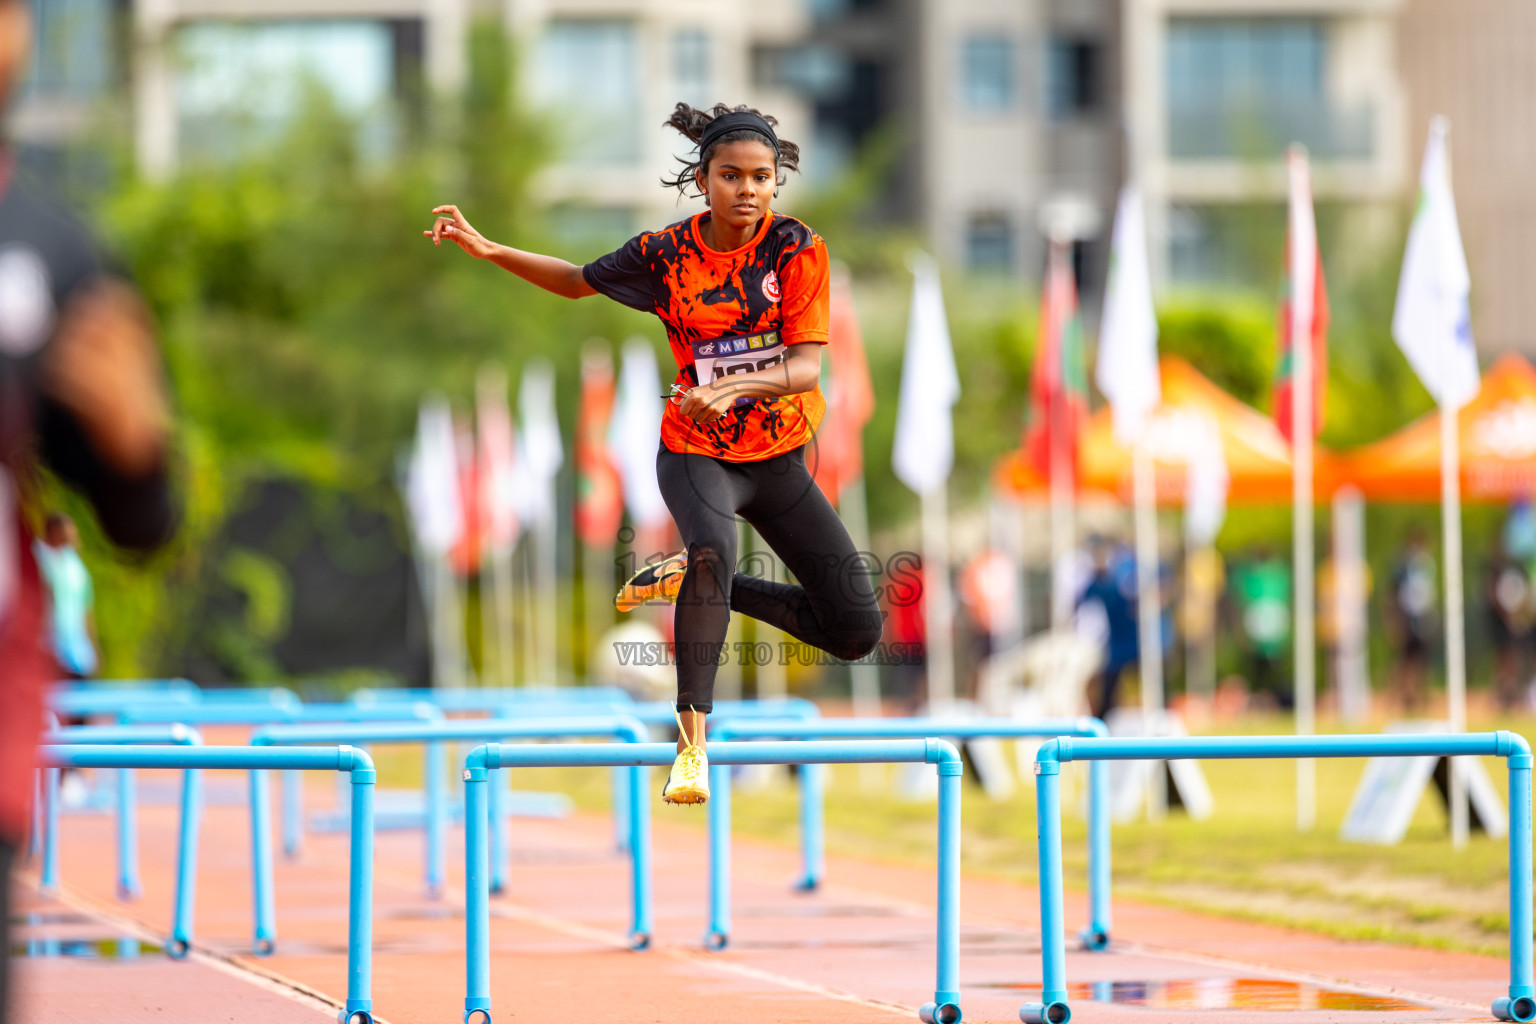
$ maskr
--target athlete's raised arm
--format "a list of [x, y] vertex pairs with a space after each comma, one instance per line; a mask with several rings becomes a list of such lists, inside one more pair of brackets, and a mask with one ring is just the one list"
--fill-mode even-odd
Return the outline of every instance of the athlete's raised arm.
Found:
[[453, 242], [471, 256], [491, 262], [529, 282], [555, 294], [574, 299], [597, 293], [583, 278], [582, 267], [559, 258], [515, 249], [489, 240], [475, 230], [455, 205], [442, 205], [432, 211], [437, 217], [432, 228], [423, 232], [438, 247], [444, 238]]

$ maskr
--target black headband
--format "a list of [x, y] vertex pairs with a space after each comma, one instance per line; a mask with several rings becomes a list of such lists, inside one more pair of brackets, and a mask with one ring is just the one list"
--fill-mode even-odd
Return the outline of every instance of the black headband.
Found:
[[779, 142], [772, 128], [764, 118], [754, 112], [738, 111], [724, 114], [714, 118], [703, 130], [699, 143], [699, 151], [702, 157], [716, 141], [728, 133], [742, 130], [754, 132], [762, 136], [774, 151], [776, 160], [780, 151]]

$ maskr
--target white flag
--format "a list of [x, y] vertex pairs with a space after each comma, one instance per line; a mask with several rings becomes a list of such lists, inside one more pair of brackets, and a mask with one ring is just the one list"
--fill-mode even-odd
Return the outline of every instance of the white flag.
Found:
[[1455, 409], [1465, 405], [1480, 389], [1479, 369], [1471, 331], [1469, 304], [1470, 277], [1461, 240], [1450, 180], [1446, 136], [1449, 125], [1443, 117], [1433, 118], [1421, 172], [1419, 200], [1409, 232], [1392, 324], [1392, 334], [1425, 387], [1440, 405]]
[[446, 400], [438, 394], [425, 398], [419, 408], [417, 435], [408, 470], [407, 493], [411, 516], [421, 548], [429, 554], [440, 556], [452, 549], [462, 535], [464, 527], [458, 468], [457, 445], [451, 411]]
[[478, 482], [483, 541], [488, 550], [508, 550], [515, 544], [518, 532], [515, 444], [512, 420], [507, 404], [507, 383], [505, 371], [499, 366], [486, 365], [477, 377], [476, 400], [480, 456]]
[[960, 382], [954, 360], [938, 273], [932, 259], [923, 254], [914, 264], [914, 284], [902, 376], [892, 463], [898, 478], [916, 493], [923, 494], [942, 486], [950, 475], [954, 459], [952, 409], [960, 396]]
[[519, 389], [519, 411], [522, 421], [517, 450], [520, 510], [527, 523], [550, 527], [557, 519], [555, 478], [563, 462], [563, 447], [554, 400], [555, 378], [553, 367], [544, 359], [534, 359], [525, 366]]
[[1105, 295], [1095, 376], [1095, 381], [1112, 406], [1115, 437], [1129, 447], [1143, 436], [1147, 415], [1162, 402], [1157, 357], [1157, 324], [1153, 307], [1142, 203], [1134, 188], [1127, 185], [1120, 195], [1113, 235], [1111, 259]]
[[656, 463], [663, 408], [662, 390], [652, 346], [642, 338], [631, 338], [624, 345], [614, 413], [609, 430], [609, 447], [620, 473], [626, 507], [634, 524], [643, 529], [665, 522], [669, 516], [656, 479]]

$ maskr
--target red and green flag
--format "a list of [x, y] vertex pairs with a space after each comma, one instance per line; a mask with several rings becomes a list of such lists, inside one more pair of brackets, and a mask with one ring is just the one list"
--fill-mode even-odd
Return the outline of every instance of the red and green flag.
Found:
[[1084, 355], [1084, 340], [1075, 281], [1066, 246], [1054, 243], [1050, 246], [1040, 312], [1039, 330], [1031, 388], [1032, 411], [1025, 435], [1025, 450], [1030, 463], [1041, 476], [1050, 479], [1057, 459], [1064, 460], [1062, 468], [1073, 481], [1076, 477], [1080, 434], [1087, 414], [1087, 383]]
[[[1292, 390], [1295, 383], [1295, 345], [1293, 326], [1296, 320], [1295, 298], [1298, 293], [1298, 276], [1302, 288], [1310, 287], [1310, 303], [1303, 302], [1302, 318], [1310, 321], [1309, 340], [1311, 348], [1311, 388], [1312, 436], [1316, 437], [1322, 430], [1327, 374], [1327, 333], [1329, 322], [1329, 306], [1313, 216], [1310, 180], [1303, 164], [1303, 172], [1295, 176], [1289, 199], [1290, 210], [1285, 251], [1285, 272], [1279, 314], [1279, 356], [1272, 396], [1273, 416], [1278, 428], [1287, 441], [1294, 441], [1292, 426], [1293, 406]], [[1310, 282], [1306, 281], [1308, 265], [1311, 269]]]

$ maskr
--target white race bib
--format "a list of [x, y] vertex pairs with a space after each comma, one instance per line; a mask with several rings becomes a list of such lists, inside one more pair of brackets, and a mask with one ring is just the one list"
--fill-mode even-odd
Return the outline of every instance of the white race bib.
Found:
[[[765, 369], [782, 363], [785, 349], [778, 330], [759, 333], [694, 341], [692, 345], [697, 380], [700, 385], [711, 383], [723, 377]], [[750, 404], [754, 398], [737, 398], [736, 405]]]

